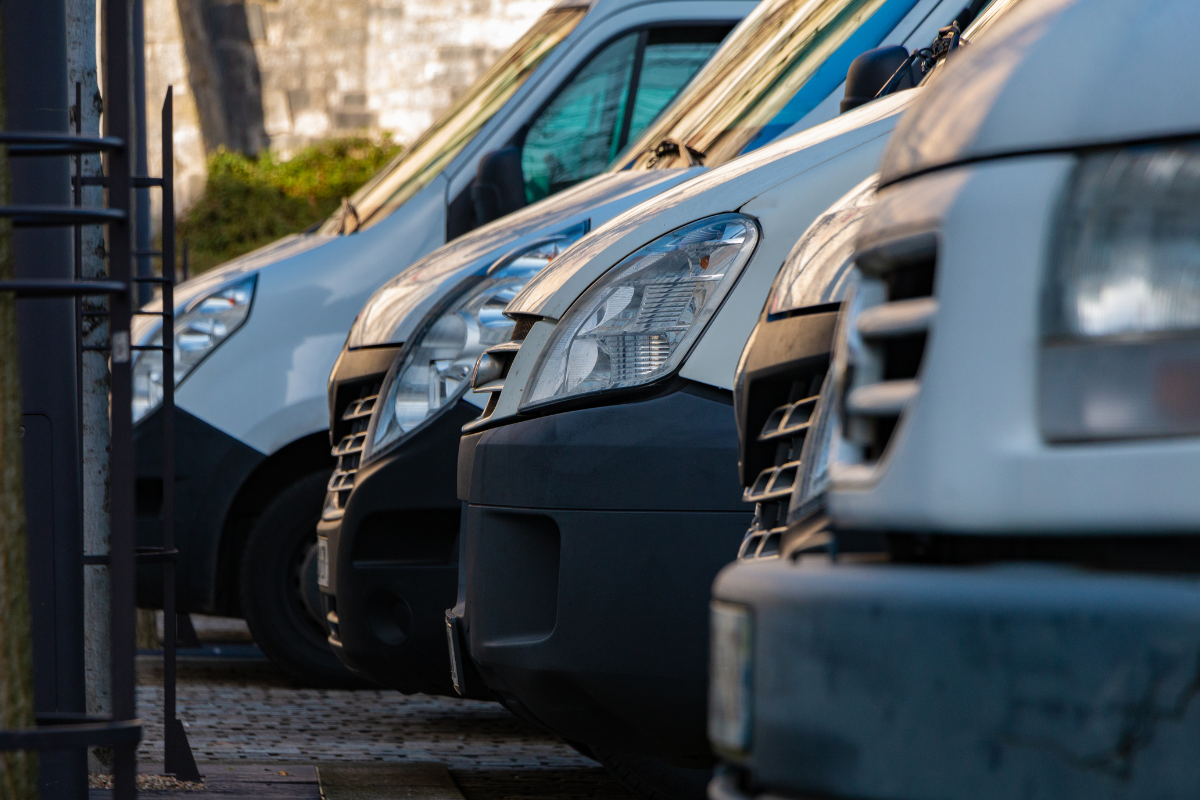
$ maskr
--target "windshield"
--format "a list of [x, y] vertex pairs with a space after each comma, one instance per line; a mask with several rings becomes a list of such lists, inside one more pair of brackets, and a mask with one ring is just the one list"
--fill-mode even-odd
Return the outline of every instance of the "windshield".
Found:
[[767, 0], [737, 29], [669, 109], [642, 134], [613, 169], [686, 166], [694, 162], [713, 167], [771, 141], [805, 116], [842, 83], [851, 62], [860, 54], [879, 45], [917, 2], [912, 0]]
[[343, 208], [323, 224], [319, 232], [330, 234], [352, 231], [376, 223], [427, 185], [447, 165], [524, 83], [538, 66], [576, 26], [586, 13], [586, 8], [551, 9], [430, 128], [354, 194]]

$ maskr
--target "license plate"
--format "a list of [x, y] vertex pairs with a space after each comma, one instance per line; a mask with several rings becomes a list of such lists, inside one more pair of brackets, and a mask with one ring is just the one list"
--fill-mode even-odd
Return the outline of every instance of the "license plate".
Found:
[[709, 712], [708, 727], [710, 740], [717, 749], [739, 754], [749, 751], [751, 732], [753, 695], [753, 624], [749, 608], [729, 603], [714, 601], [711, 606], [711, 643]]
[[320, 587], [325, 588], [329, 588], [329, 569], [328, 546], [327, 539], [323, 537], [318, 537], [317, 545], [318, 553], [318, 573], [317, 580]]

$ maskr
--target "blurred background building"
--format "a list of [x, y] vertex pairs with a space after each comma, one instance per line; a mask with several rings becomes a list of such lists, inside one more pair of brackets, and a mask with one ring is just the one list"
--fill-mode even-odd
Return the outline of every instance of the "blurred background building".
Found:
[[378, 137], [388, 132], [401, 145], [412, 141], [522, 33], [553, 0], [144, 0], [147, 86], [149, 163], [154, 174], [161, 161], [157, 126], [158, 106], [168, 84], [176, 88], [177, 205], [184, 212], [204, 190], [207, 157], [222, 147], [252, 155], [269, 148], [283, 157], [318, 140], [364, 134]]

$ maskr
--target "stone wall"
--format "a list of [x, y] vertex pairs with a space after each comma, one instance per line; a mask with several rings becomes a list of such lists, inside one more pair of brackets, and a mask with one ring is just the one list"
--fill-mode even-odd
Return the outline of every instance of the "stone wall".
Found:
[[[161, 175], [161, 137], [160, 114], [167, 87], [173, 87], [175, 177], [177, 210], [182, 213], [203, 190], [206, 177], [206, 151], [200, 127], [197, 106], [190, 87], [188, 67], [175, 0], [144, 0], [145, 20], [147, 126], [147, 150], [149, 174]], [[156, 230], [160, 219], [159, 192], [153, 190], [150, 194], [153, 205], [152, 217]]]
[[[151, 171], [158, 169], [158, 111], [166, 85], [175, 85], [178, 200], [181, 210], [203, 189], [204, 153], [221, 144], [251, 154], [267, 146], [285, 155], [318, 139], [355, 134], [390, 132], [399, 143], [411, 142], [552, 4], [552, 0], [146, 0], [147, 93]], [[201, 35], [209, 61], [199, 65], [187, 57], [180, 11], [203, 21]], [[213, 93], [188, 83], [206, 80], [205, 68], [212, 71]], [[214, 98], [220, 109], [207, 109], [206, 98]], [[225, 123], [223, 132], [213, 122], [214, 114]], [[190, 41], [194, 55], [197, 38]]]

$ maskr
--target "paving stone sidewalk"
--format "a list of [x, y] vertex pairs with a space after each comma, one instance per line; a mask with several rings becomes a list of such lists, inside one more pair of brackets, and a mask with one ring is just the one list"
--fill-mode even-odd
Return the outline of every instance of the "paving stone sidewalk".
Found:
[[[180, 659], [177, 705], [202, 773], [217, 765], [259, 765], [331, 762], [440, 762], [446, 766], [466, 800], [567, 800], [571, 798], [630, 800], [633, 796], [602, 769], [560, 741], [519, 720], [496, 704], [401, 694], [382, 690], [337, 691], [300, 688], [264, 659]], [[138, 754], [143, 767], [162, 761], [161, 662], [154, 656], [139, 656], [138, 711], [148, 726]], [[202, 799], [203, 794], [169, 792], [170, 797]]]

